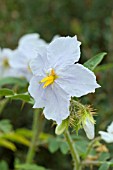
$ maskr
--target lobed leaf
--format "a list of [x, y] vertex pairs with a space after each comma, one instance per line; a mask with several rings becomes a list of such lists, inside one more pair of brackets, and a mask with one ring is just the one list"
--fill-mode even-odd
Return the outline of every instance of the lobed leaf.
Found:
[[110, 158], [110, 153], [106, 152], [102, 152], [99, 158], [99, 161], [105, 161]]
[[99, 170], [108, 170], [110, 166], [111, 165], [107, 163], [103, 163], [100, 167]]
[[60, 149], [63, 154], [67, 154], [69, 150], [69, 147], [67, 143], [65, 142], [63, 142], [62, 144], [61, 142]]
[[54, 139], [51, 138], [49, 141], [48, 148], [51, 153], [52, 153], [56, 152], [59, 148], [59, 143], [56, 139], [52, 138]]

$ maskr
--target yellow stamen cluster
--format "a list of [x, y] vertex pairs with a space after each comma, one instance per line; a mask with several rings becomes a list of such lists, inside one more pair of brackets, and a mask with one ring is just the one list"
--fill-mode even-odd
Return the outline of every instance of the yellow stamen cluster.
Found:
[[48, 77], [44, 77], [40, 82], [40, 83], [44, 83], [43, 89], [44, 88], [45, 88], [50, 85], [54, 83], [54, 82], [58, 77], [55, 72], [53, 68], [50, 73], [48, 73], [50, 74], [46, 76]]

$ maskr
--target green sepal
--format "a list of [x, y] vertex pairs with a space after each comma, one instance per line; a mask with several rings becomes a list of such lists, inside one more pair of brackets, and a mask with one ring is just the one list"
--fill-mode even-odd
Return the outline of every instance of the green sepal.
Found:
[[64, 120], [63, 120], [61, 124], [56, 126], [55, 131], [56, 136], [57, 135], [61, 135], [67, 128], [68, 130], [69, 118], [68, 118]]

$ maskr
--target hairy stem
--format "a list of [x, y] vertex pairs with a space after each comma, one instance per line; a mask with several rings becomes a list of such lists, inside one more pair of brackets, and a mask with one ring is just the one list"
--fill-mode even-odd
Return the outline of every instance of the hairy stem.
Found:
[[73, 159], [74, 165], [74, 170], [81, 170], [80, 161], [79, 155], [75, 147], [74, 148], [74, 144], [71, 138], [69, 131], [65, 131], [64, 134], [65, 137], [70, 149], [71, 154]]
[[34, 113], [33, 119], [33, 123], [32, 128], [33, 134], [31, 142], [27, 155], [26, 159], [26, 163], [32, 163], [33, 160], [35, 155], [36, 145], [38, 139], [39, 133], [40, 120], [40, 116], [42, 112], [42, 109], [36, 109]]

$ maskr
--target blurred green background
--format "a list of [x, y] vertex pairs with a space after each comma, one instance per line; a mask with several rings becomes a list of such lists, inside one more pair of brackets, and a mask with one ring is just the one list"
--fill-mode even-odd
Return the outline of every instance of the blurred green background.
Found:
[[[86, 97], [82, 99], [83, 103], [88, 103], [94, 106], [97, 110], [97, 115], [95, 119], [97, 120], [96, 129], [97, 133], [99, 129], [103, 130], [107, 128], [106, 127], [113, 119], [113, 53], [113, 0], [47, 0], [0, 0], [0, 45], [2, 48], [6, 47], [14, 49], [17, 45], [19, 39], [23, 34], [36, 32], [40, 34], [48, 43], [54, 35], [68, 36], [67, 35], [73, 36], [76, 34], [78, 38], [82, 43], [81, 49], [82, 51], [80, 63], [84, 62], [96, 54], [100, 52], [107, 52], [107, 55], [102, 63], [105, 67], [100, 66], [96, 72], [98, 82], [99, 82], [102, 87], [96, 91], [96, 94]], [[32, 111], [31, 106], [24, 105], [23, 109], [20, 109], [22, 104], [19, 100], [18, 102], [10, 102], [0, 116], [1, 119], [6, 118], [10, 119], [15, 129], [22, 127], [31, 128], [32, 120]], [[48, 168], [51, 168], [55, 170], [60, 169], [69, 170], [71, 168], [68, 162], [70, 160], [70, 156], [61, 155], [61, 153], [57, 152], [52, 156], [47, 149], [43, 147], [39, 149], [40, 159], [37, 153], [36, 160], [39, 164], [44, 165]], [[15, 154], [12, 152], [2, 148], [0, 150], [0, 159], [5, 159], [9, 163], [9, 167], [13, 169], [14, 159], [16, 156], [23, 160], [25, 155], [23, 153], [23, 147], [19, 146], [19, 151]], [[53, 133], [51, 123], [47, 121], [45, 124], [45, 132]], [[113, 150], [112, 145], [109, 145], [110, 149]], [[26, 153], [27, 147], [24, 151]]]

